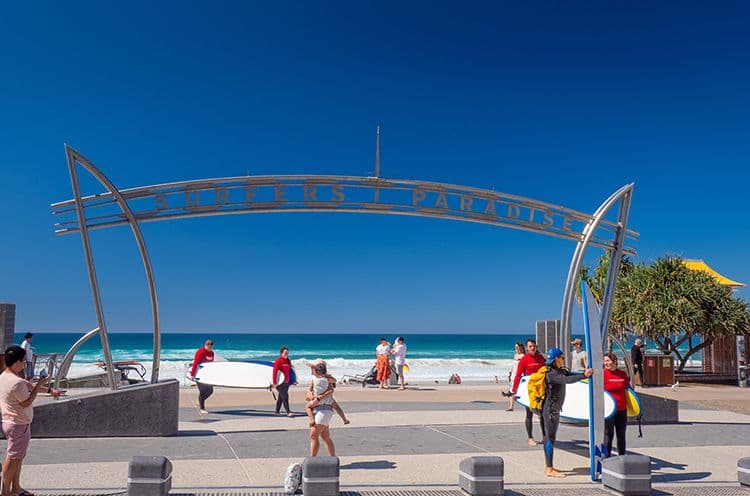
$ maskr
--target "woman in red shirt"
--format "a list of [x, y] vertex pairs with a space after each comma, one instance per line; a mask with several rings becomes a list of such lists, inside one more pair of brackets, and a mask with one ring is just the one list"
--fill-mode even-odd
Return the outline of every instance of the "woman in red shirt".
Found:
[[610, 456], [612, 452], [613, 437], [613, 433], [616, 433], [617, 441], [618, 454], [623, 456], [626, 452], [627, 403], [626, 395], [627, 393], [627, 388], [631, 387], [627, 372], [617, 369], [618, 359], [614, 353], [605, 353], [603, 361], [604, 368], [603, 375], [604, 389], [610, 393], [615, 401], [616, 411], [614, 415], [605, 421], [604, 442], [606, 449], [606, 456]]
[[[295, 415], [290, 411], [288, 389], [290, 385], [291, 373], [292, 366], [289, 357], [289, 349], [284, 345], [280, 350], [280, 355], [274, 363], [272, 374], [272, 381], [273, 387], [278, 391], [278, 397], [276, 403], [275, 413], [279, 416], [282, 403], [286, 411], [289, 418]], [[283, 379], [277, 384], [277, 378], [280, 371], [283, 375]]]
[[[196, 351], [193, 362], [190, 374], [191, 379], [193, 380], [200, 364], [214, 361], [213, 341], [209, 338], [203, 346]], [[213, 392], [213, 386], [209, 385], [205, 385], [198, 382], [197, 384], [199, 392], [199, 413], [203, 415], [208, 413], [205, 407], [205, 401]]]

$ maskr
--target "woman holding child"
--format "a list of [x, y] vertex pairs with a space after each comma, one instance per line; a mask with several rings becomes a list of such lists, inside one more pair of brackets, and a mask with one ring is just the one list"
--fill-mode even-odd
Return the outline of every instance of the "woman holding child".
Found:
[[326, 363], [320, 359], [311, 364], [313, 376], [307, 396], [309, 402], [306, 406], [306, 411], [310, 420], [310, 456], [317, 456], [320, 446], [319, 437], [323, 439], [330, 456], [335, 456], [335, 447], [330, 435], [329, 425], [333, 415], [333, 386], [329, 380]]

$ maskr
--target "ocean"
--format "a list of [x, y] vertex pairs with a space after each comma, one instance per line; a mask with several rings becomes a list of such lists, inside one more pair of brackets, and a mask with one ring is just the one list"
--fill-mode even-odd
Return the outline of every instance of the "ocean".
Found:
[[[345, 375], [363, 374], [370, 370], [375, 361], [375, 348], [379, 343], [379, 334], [283, 334], [279, 333], [259, 334], [227, 333], [162, 333], [160, 378], [176, 378], [184, 382], [187, 362], [192, 361], [195, 351], [209, 338], [213, 339], [215, 352], [226, 360], [276, 360], [281, 345], [290, 348], [290, 356], [301, 381], [309, 378], [309, 370], [304, 363], [323, 357], [328, 363], [330, 372], [339, 379]], [[495, 376], [502, 381], [506, 380], [513, 363], [514, 343], [525, 341], [532, 334], [402, 334], [407, 345], [408, 381], [446, 383], [451, 374], [458, 373], [465, 381], [495, 383]], [[152, 333], [109, 333], [113, 360], [140, 360], [150, 373], [152, 358]], [[36, 354], [58, 353], [60, 359], [81, 335], [77, 333], [40, 333], [34, 333], [33, 346]], [[78, 351], [71, 369], [72, 374], [91, 368], [91, 364], [104, 360], [99, 339], [93, 338]], [[16, 342], [20, 343], [24, 336], [16, 333]], [[386, 335], [392, 343], [397, 335]]]

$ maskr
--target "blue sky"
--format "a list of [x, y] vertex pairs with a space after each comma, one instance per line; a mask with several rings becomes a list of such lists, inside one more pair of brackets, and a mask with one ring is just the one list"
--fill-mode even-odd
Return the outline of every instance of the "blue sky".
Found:
[[[640, 232], [639, 261], [670, 253], [703, 259], [727, 276], [750, 283], [747, 259], [750, 137], [750, 34], [745, 23], [750, 9], [745, 3], [661, 2], [657, 3], [545, 2], [510, 3], [400, 2], [252, 3], [46, 2], [6, 4], [0, 22], [0, 218], [2, 222], [0, 300], [18, 304], [17, 328], [38, 331], [84, 331], [96, 326], [79, 236], [54, 237], [49, 203], [72, 197], [62, 144], [67, 142], [85, 154], [121, 188], [190, 179], [255, 174], [373, 174], [374, 126], [383, 123], [382, 176], [468, 185], [532, 197], [589, 212], [624, 183], [636, 182], [631, 225]], [[574, 245], [564, 240], [482, 225], [431, 219], [333, 214], [278, 214], [217, 217], [148, 224], [143, 227], [155, 269], [165, 331], [375, 331], [507, 332], [531, 330], [535, 320], [559, 317], [564, 280]], [[136, 249], [126, 228], [92, 233], [108, 325], [113, 330], [149, 330], [150, 318], [146, 287]], [[100, 191], [92, 180], [85, 179], [86, 192]]]

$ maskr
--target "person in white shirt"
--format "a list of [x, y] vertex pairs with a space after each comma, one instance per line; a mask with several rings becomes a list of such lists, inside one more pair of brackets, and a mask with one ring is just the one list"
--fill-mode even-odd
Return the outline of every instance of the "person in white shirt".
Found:
[[398, 374], [399, 378], [400, 386], [399, 390], [405, 390], [405, 381], [403, 371], [405, 363], [405, 359], [407, 347], [402, 336], [396, 337], [395, 343], [390, 353], [395, 356], [395, 364]]
[[379, 388], [388, 389], [388, 380], [390, 376], [390, 355], [391, 347], [387, 340], [383, 337], [380, 338], [380, 343], [376, 348], [376, 355], [377, 379], [379, 383]]
[[587, 367], [587, 356], [586, 352], [582, 348], [582, 339], [577, 338], [570, 343], [573, 345], [573, 350], [571, 354], [571, 372], [582, 373]]
[[32, 379], [34, 375], [34, 363], [33, 359], [34, 353], [33, 348], [31, 344], [32, 343], [33, 333], [26, 333], [23, 341], [20, 347], [26, 351], [25, 360], [25, 365], [24, 370], [26, 379]]

